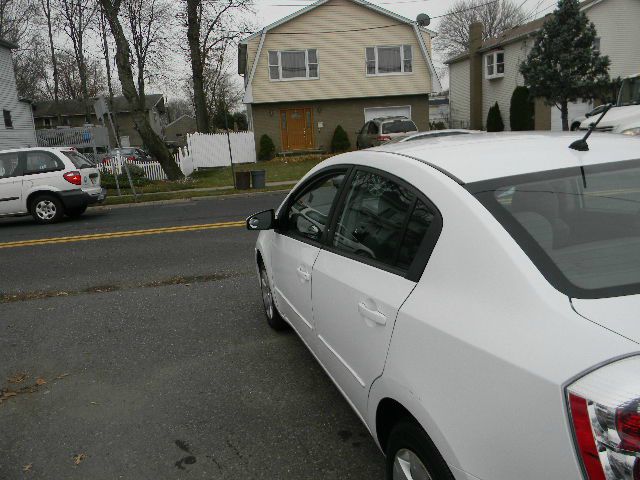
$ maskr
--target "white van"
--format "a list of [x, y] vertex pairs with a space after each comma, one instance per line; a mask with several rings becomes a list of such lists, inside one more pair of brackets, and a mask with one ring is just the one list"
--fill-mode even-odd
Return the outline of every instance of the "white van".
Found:
[[107, 191], [100, 186], [100, 172], [88, 159], [74, 149], [68, 148], [27, 148], [20, 149], [0, 151], [0, 216], [31, 214], [38, 223], [53, 223], [60, 220], [65, 214], [70, 217], [78, 217], [84, 213], [89, 204], [105, 201]]

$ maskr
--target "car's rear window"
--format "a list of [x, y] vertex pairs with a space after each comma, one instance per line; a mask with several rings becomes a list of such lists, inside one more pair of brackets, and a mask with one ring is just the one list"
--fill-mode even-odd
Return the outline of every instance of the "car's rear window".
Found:
[[388, 122], [382, 124], [382, 133], [390, 134], [391, 133], [403, 133], [417, 131], [416, 125], [410, 120], [396, 120]]
[[93, 163], [83, 155], [78, 152], [73, 151], [63, 150], [62, 153], [73, 163], [76, 168], [81, 169], [86, 168], [90, 168], [95, 167]]
[[597, 298], [640, 293], [640, 160], [613, 163], [557, 170], [475, 183], [467, 186], [503, 225], [552, 284], [569, 296], [581, 298]]

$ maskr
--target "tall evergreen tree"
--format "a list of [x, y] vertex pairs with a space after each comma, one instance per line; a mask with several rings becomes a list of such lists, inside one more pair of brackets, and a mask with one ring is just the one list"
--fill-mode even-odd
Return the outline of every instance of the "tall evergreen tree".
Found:
[[608, 69], [610, 62], [608, 57], [602, 56], [593, 47], [597, 34], [595, 26], [580, 9], [579, 0], [559, 0], [557, 8], [554, 13], [537, 34], [534, 45], [527, 58], [519, 68], [533, 97], [543, 97], [549, 105], [555, 105], [561, 112], [563, 130], [569, 130], [568, 111], [568, 103], [581, 99], [591, 99], [596, 91], [609, 81]]

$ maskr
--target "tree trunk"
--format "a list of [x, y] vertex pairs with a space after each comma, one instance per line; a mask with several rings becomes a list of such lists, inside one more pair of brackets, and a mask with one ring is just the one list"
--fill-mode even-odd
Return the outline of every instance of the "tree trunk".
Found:
[[59, 74], [57, 62], [57, 58], [55, 52], [55, 47], [53, 38], [52, 19], [52, 13], [50, 0], [44, 0], [42, 4], [47, 21], [49, 43], [52, 63], [54, 87], [54, 101], [56, 108], [58, 125], [62, 124], [61, 116], [59, 106]]
[[196, 118], [197, 130], [202, 133], [209, 133], [209, 120], [206, 96], [204, 89], [204, 64], [200, 47], [200, 33], [201, 25], [199, 13], [200, 0], [187, 0], [187, 35], [190, 52], [193, 82], [194, 103]]
[[570, 130], [569, 126], [568, 111], [568, 103], [565, 99], [561, 103], [561, 111], [562, 127], [563, 131], [568, 131]]
[[117, 146], [120, 146], [119, 133], [119, 127], [116, 113], [114, 109], [114, 94], [113, 90], [112, 77], [109, 53], [109, 48], [107, 38], [104, 10], [101, 7], [100, 16], [100, 27], [103, 45], [103, 51], [104, 55], [107, 79], [107, 83], [109, 95], [109, 109], [113, 125], [115, 140]]
[[141, 102], [134, 82], [129, 51], [129, 45], [118, 17], [118, 12], [120, 5], [120, 0], [113, 2], [109, 0], [99, 0], [105, 12], [113, 36], [116, 44], [116, 63], [123, 93], [129, 104], [136, 129], [140, 134], [145, 145], [162, 166], [164, 172], [171, 181], [183, 178], [184, 176], [169, 150], [162, 140], [151, 127], [147, 114], [144, 109], [140, 108]]

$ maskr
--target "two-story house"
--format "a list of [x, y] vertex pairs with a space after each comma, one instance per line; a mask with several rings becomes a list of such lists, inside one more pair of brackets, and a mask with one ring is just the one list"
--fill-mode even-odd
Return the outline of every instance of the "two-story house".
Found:
[[[511, 97], [516, 86], [523, 85], [525, 81], [519, 71], [520, 64], [525, 61], [534, 43], [535, 37], [549, 15], [516, 27], [499, 36], [477, 44], [472, 43], [470, 51], [448, 60], [450, 83], [450, 125], [456, 128], [482, 128], [485, 124], [489, 108], [497, 102], [500, 108], [505, 128], [509, 129], [509, 113]], [[640, 73], [640, 51], [637, 47], [640, 43], [640, 0], [586, 0], [581, 3], [581, 8], [596, 28], [598, 37], [594, 45], [603, 54], [611, 59], [610, 78], [623, 77]], [[560, 110], [545, 104], [539, 99], [536, 103], [536, 130], [562, 130]], [[589, 102], [574, 102], [569, 105], [569, 119], [582, 115], [593, 107]]]
[[244, 76], [245, 86], [244, 102], [247, 106], [250, 129], [255, 133], [256, 145], [263, 134], [270, 135], [279, 152], [314, 150], [329, 150], [335, 128], [340, 124], [349, 135], [351, 145], [355, 146], [356, 132], [371, 118], [393, 115], [405, 115], [413, 119], [421, 131], [429, 129], [429, 93], [442, 90], [431, 60], [431, 40], [433, 32], [404, 17], [362, 0], [320, 0], [268, 26], [241, 41], [239, 47], [239, 73]]
[[0, 38], [0, 110], [2, 110], [2, 118], [0, 118], [0, 150], [37, 146], [31, 103], [26, 100], [19, 99], [17, 90], [11, 50], [19, 48], [14, 44]]

